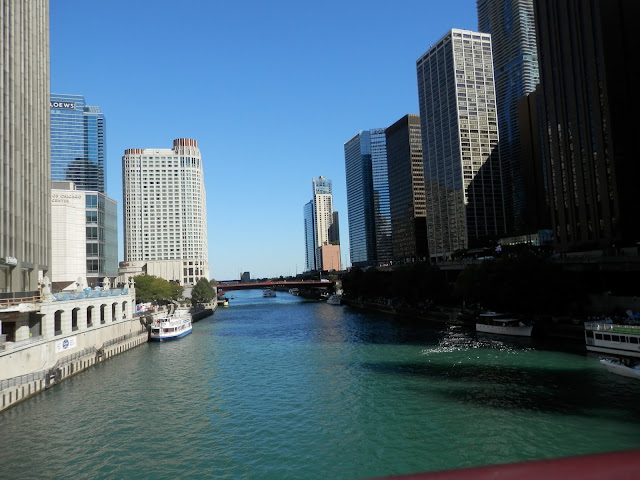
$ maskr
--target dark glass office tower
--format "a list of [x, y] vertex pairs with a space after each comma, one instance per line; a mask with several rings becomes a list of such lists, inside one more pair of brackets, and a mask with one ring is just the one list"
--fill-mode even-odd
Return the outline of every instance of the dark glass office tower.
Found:
[[51, 94], [50, 106], [51, 118], [51, 148], [52, 152], [51, 167], [51, 173], [52, 181], [73, 181], [78, 190], [89, 190], [105, 193], [105, 168], [106, 156], [105, 133], [105, 117], [100, 111], [99, 107], [86, 105], [84, 97], [80, 95]]
[[635, 247], [640, 240], [637, 191], [640, 180], [640, 165], [636, 151], [637, 123], [634, 116], [638, 109], [638, 83], [635, 66], [640, 45], [636, 22], [640, 15], [640, 3], [636, 0], [535, 0], [535, 9], [543, 105], [541, 114], [545, 138], [545, 156], [555, 248], [564, 251], [626, 246]]
[[378, 128], [360, 132], [344, 145], [347, 188], [347, 199], [351, 262], [352, 266], [372, 266], [389, 264], [392, 260], [392, 239], [386, 152], [386, 138], [383, 129]]
[[393, 236], [392, 242], [394, 263], [408, 263], [428, 259], [426, 223], [426, 202], [424, 184], [424, 170], [419, 115], [409, 113], [385, 130], [386, 137], [389, 184], [390, 207]]
[[536, 231], [540, 226], [528, 224], [525, 213], [526, 203], [524, 174], [521, 158], [521, 148], [517, 101], [534, 90], [539, 81], [537, 48], [536, 43], [533, 0], [478, 0], [477, 4], [479, 31], [491, 34], [499, 131], [500, 135], [499, 146], [500, 160], [503, 173], [505, 213], [508, 234], [515, 235]]

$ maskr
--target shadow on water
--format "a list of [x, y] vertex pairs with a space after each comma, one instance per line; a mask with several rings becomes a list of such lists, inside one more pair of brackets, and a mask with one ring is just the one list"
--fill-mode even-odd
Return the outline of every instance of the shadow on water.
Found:
[[[640, 421], [640, 405], [637, 401], [640, 394], [640, 382], [616, 376], [598, 368], [564, 368], [558, 365], [543, 367], [527, 365], [498, 365], [451, 363], [430, 363], [408, 362], [361, 363], [361, 367], [379, 374], [410, 376], [425, 379], [424, 383], [411, 386], [417, 393], [430, 396], [437, 396], [448, 402], [499, 409], [521, 409], [551, 413], [590, 416], [598, 416], [610, 418], [625, 418], [634, 422]], [[602, 382], [610, 383], [611, 389], [602, 389]]]

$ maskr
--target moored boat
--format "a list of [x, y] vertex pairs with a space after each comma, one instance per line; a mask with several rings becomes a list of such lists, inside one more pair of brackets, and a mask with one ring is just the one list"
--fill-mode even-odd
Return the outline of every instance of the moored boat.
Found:
[[291, 288], [290, 290], [289, 288], [289, 293], [294, 296], [299, 296], [300, 294], [299, 289], [297, 288]]
[[341, 296], [336, 294], [332, 294], [327, 300], [327, 304], [336, 305], [341, 305]]
[[632, 325], [626, 325], [598, 322], [584, 322], [586, 347], [588, 351], [617, 355], [628, 357], [640, 358], [640, 326]]
[[521, 336], [530, 337], [532, 334], [532, 325], [527, 325], [515, 318], [509, 317], [504, 314], [489, 311], [479, 315], [476, 324], [476, 331], [478, 332], [504, 335]]
[[162, 341], [171, 340], [183, 337], [192, 332], [192, 316], [186, 311], [178, 311], [173, 314], [168, 314], [165, 316], [154, 320], [151, 326], [149, 340]]
[[263, 290], [263, 297], [276, 297], [276, 293], [275, 290], [268, 288], [267, 288]]

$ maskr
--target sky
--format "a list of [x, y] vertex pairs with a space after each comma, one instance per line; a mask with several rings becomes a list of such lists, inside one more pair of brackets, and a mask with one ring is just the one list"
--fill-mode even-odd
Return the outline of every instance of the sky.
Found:
[[313, 2], [287, 0], [228, 2], [197, 0], [138, 0], [99, 2], [80, 0], [50, 0], [51, 92], [83, 95], [88, 105], [98, 105], [106, 118], [107, 158], [106, 193], [119, 203], [119, 260], [124, 260], [122, 229], [122, 156], [126, 148], [171, 148], [174, 138], [196, 138], [203, 160], [206, 193], [210, 276], [218, 280], [239, 279], [240, 273], [248, 270], [253, 278], [295, 275], [304, 271], [303, 205], [312, 198], [312, 177], [324, 176], [332, 181], [334, 208], [339, 214], [343, 266], [350, 266], [344, 154], [344, 143], [361, 130], [387, 127], [408, 113], [419, 113], [415, 61], [452, 28], [477, 30], [476, 0], [406, 0], [401, 2], [352, 0]]

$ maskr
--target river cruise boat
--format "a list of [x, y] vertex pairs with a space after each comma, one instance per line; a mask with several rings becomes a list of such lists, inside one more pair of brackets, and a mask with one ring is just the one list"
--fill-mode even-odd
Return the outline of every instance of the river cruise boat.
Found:
[[341, 296], [336, 294], [332, 294], [327, 300], [327, 304], [334, 305], [341, 305], [342, 301]]
[[489, 311], [479, 315], [476, 322], [476, 332], [504, 335], [531, 337], [532, 333], [532, 325], [527, 325], [515, 318], [509, 317], [504, 314]]
[[164, 341], [176, 339], [183, 337], [192, 332], [192, 316], [186, 311], [177, 310], [175, 314], [170, 314], [152, 321], [149, 339], [155, 341]]
[[289, 288], [289, 293], [294, 296], [299, 296], [300, 294], [299, 289], [297, 288], [291, 288], [290, 290]]
[[275, 290], [268, 288], [267, 288], [263, 290], [263, 297], [276, 297], [276, 293]]
[[586, 347], [588, 351], [608, 354], [626, 357], [631, 357], [640, 359], [640, 326], [634, 325], [624, 325], [601, 322], [584, 322]]

